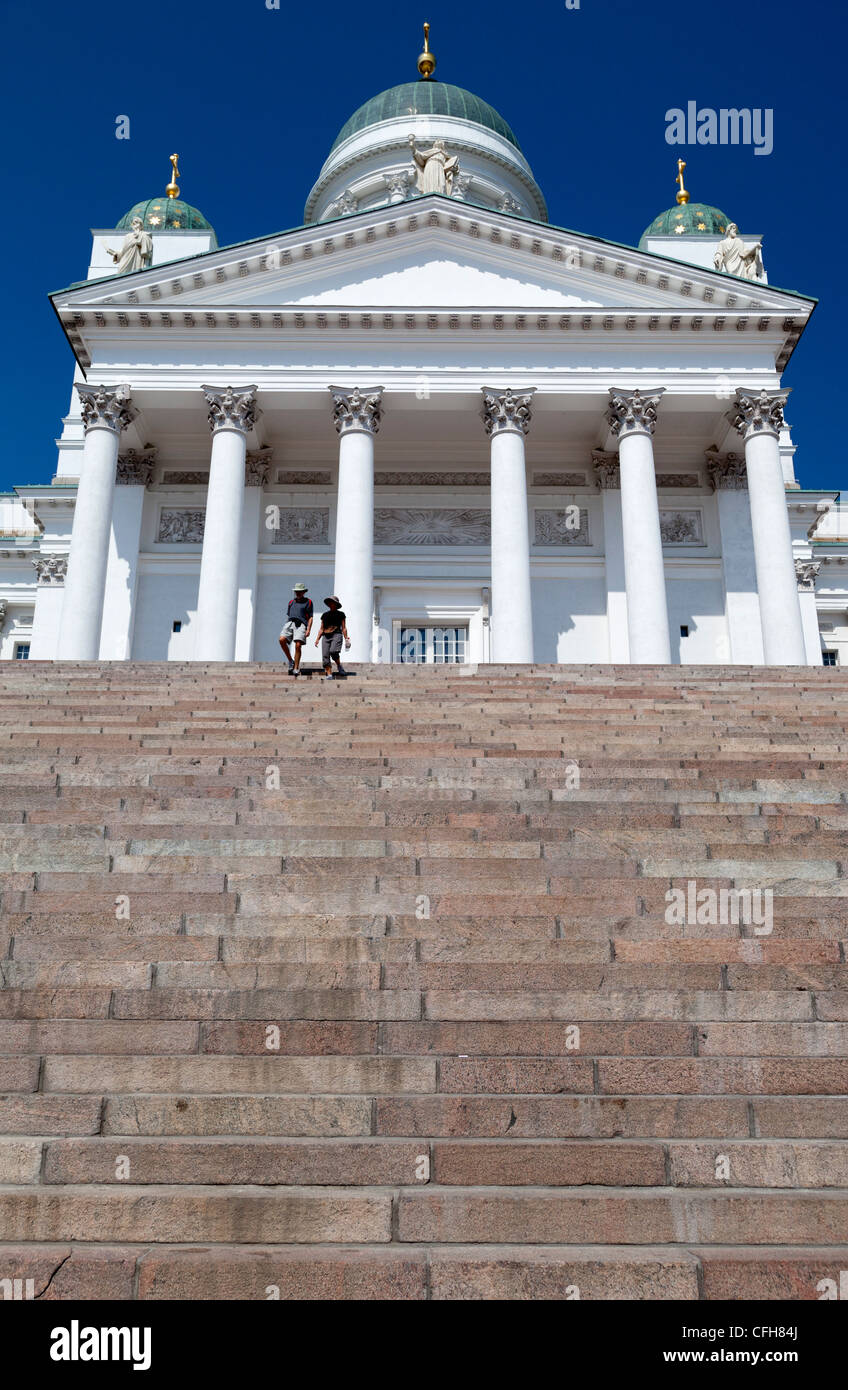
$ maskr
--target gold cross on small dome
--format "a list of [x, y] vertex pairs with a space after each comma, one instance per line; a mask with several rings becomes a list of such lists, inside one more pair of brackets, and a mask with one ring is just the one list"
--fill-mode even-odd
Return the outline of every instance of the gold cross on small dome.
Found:
[[176, 153], [169, 156], [172, 167], [172, 180], [166, 187], [166, 192], [168, 197], [174, 199], [179, 197], [180, 190], [176, 181], [179, 176], [178, 163], [178, 156]]
[[686, 204], [689, 200], [689, 194], [685, 189], [683, 179], [683, 172], [687, 163], [680, 158], [678, 160], [678, 174], [677, 181], [679, 184], [679, 191], [677, 194], [677, 200], [678, 204]]

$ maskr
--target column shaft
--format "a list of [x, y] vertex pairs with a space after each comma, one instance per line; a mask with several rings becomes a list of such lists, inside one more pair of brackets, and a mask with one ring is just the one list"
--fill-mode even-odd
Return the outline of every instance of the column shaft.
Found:
[[245, 487], [245, 435], [238, 430], [220, 429], [214, 434], [211, 458], [199, 583], [194, 659], [205, 661], [234, 661], [238, 595], [239, 546]]
[[372, 661], [374, 561], [374, 439], [380, 424], [382, 386], [361, 392], [357, 387], [350, 391], [330, 386], [333, 398], [335, 426], [339, 434], [339, 469], [336, 518], [333, 592], [339, 597], [346, 616], [351, 645], [347, 659], [362, 663]]
[[130, 402], [128, 387], [98, 388], [78, 385], [85, 429], [82, 469], [77, 492], [56, 659], [83, 661], [97, 660], [99, 652], [117, 460], [120, 434], [135, 414]]
[[664, 566], [652, 442], [660, 390], [647, 393], [612, 391], [608, 419], [613, 432], [619, 439], [619, 452], [623, 548], [630, 662], [634, 664], [671, 664], [671, 654]]
[[766, 665], [805, 665], [807, 660], [778, 439], [787, 392], [750, 394], [738, 390], [735, 410], [731, 416], [734, 427], [745, 437], [745, 451], [754, 553], [765, 659]]
[[777, 436], [761, 435], [747, 439], [745, 446], [754, 551], [765, 660], [767, 665], [806, 665], [806, 653], [793, 557], [787, 506]]
[[524, 435], [529, 431], [533, 390], [516, 395], [509, 389], [501, 393], [492, 393], [484, 389], [482, 418], [490, 440], [491, 503], [491, 579], [492, 601], [491, 630], [492, 660], [497, 663], [532, 663], [534, 658], [533, 623]]
[[348, 430], [339, 439], [339, 472], [337, 501], [333, 592], [340, 597], [346, 615], [351, 642], [349, 660], [364, 662], [371, 661], [371, 632], [373, 621], [374, 438], [370, 431]]
[[491, 443], [491, 564], [493, 661], [500, 663], [532, 663], [534, 655], [527, 496], [524, 436], [512, 430], [492, 434]]
[[246, 437], [256, 418], [255, 386], [238, 390], [203, 387], [209, 407], [209, 422], [213, 433], [212, 448], [199, 582], [196, 627], [193, 660], [229, 662], [235, 660], [239, 577], [239, 556], [245, 485]]

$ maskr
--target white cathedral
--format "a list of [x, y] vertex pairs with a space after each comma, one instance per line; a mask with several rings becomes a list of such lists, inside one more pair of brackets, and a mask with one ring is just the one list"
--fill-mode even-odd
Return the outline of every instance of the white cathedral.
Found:
[[341, 129], [307, 199], [303, 226], [220, 249], [209, 221], [179, 197], [177, 156], [165, 195], [136, 204], [112, 229], [95, 231], [87, 278], [50, 296], [77, 363], [53, 481], [0, 498], [0, 656], [10, 659], [279, 661], [278, 635], [295, 582], [307, 583], [318, 614], [326, 593], [341, 597], [356, 661], [821, 665], [848, 662], [848, 515], [836, 492], [799, 489], [781, 375], [815, 305], [811, 298], [767, 283], [760, 235], [744, 234], [718, 209], [689, 200], [680, 160], [676, 205], [653, 221], [636, 248], [551, 226], [542, 192], [509, 124], [483, 99], [436, 79], [426, 31], [418, 77], [367, 100]]

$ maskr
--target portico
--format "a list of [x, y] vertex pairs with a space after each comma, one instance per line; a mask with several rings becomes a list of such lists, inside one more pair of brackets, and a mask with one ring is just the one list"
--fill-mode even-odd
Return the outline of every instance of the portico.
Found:
[[[662, 387], [566, 392], [492, 382], [424, 396], [392, 385], [326, 383], [311, 391], [286, 392], [270, 384], [176, 386], [172, 397], [144, 386], [83, 387], [80, 399], [99, 402], [84, 437], [109, 441], [94, 453], [99, 515], [114, 518], [110, 529], [92, 526], [86, 497], [75, 513], [60, 634], [62, 659], [169, 656], [224, 661], [267, 656], [295, 578], [341, 595], [352, 637], [351, 662], [405, 660], [397, 631], [425, 631], [431, 659], [520, 663], [573, 658], [655, 664], [684, 660], [749, 660], [758, 648], [775, 665], [797, 657], [784, 576], [798, 583], [787, 521], [779, 627], [733, 567], [722, 479], [733, 474], [733, 500], [754, 539], [752, 561], [775, 567], [775, 498], [782, 485], [779, 437], [786, 392], [739, 397], [734, 404]], [[729, 440], [751, 414], [767, 422], [768, 453], [756, 460], [759, 488], [749, 495], [745, 462], [703, 444], [723, 432]], [[125, 597], [118, 604], [107, 583], [128, 535], [135, 550]], [[140, 442], [119, 456], [119, 426]], [[75, 598], [79, 567], [85, 572], [84, 601]], [[141, 448], [137, 419], [154, 439]], [[696, 590], [709, 595], [702, 614], [693, 599]], [[203, 457], [203, 417], [212, 436]], [[124, 543], [117, 546], [115, 527], [122, 516]], [[763, 560], [755, 538], [770, 536]], [[180, 596], [163, 608], [164, 593]], [[176, 467], [178, 456], [197, 467]]]

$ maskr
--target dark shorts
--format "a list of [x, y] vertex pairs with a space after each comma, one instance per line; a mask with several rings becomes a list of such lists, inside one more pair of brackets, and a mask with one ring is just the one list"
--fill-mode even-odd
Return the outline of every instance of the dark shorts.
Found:
[[331, 656], [338, 656], [341, 652], [342, 648], [343, 636], [340, 632], [322, 636], [322, 654], [325, 665], [329, 662]]

